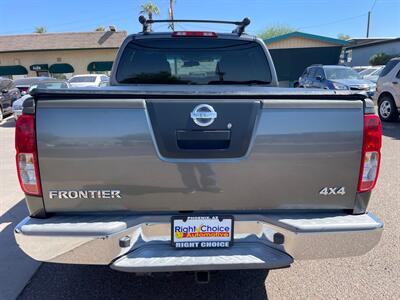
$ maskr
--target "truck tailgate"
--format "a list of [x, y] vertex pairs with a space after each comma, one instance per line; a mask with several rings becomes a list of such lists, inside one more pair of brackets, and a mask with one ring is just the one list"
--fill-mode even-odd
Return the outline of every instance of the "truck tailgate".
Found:
[[[37, 102], [36, 111], [36, 125], [40, 175], [46, 212], [99, 211], [233, 211], [242, 210], [247, 211], [293, 209], [353, 209], [354, 205], [361, 158], [363, 118], [363, 100], [289, 99], [221, 99], [216, 98], [198, 99], [112, 99], [78, 99], [44, 99]], [[215, 121], [207, 127], [197, 126], [191, 117], [194, 108], [200, 104], [212, 105], [218, 115]], [[325, 188], [343, 188], [342, 192], [337, 195], [319, 192]]]

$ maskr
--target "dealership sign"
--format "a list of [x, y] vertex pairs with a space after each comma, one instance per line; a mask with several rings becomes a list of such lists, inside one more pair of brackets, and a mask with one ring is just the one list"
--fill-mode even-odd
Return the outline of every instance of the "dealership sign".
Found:
[[48, 69], [48, 64], [33, 64], [35, 65], [31, 65], [30, 68], [31, 71], [47, 71]]

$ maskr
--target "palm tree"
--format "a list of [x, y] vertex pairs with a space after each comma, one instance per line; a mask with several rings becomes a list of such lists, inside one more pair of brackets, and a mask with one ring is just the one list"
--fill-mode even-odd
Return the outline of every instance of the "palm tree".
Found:
[[169, 28], [173, 30], [174, 32], [174, 25], [173, 21], [174, 19], [173, 6], [175, 2], [175, 0], [169, 0], [169, 19], [171, 20], [171, 24], [170, 22]]
[[105, 27], [101, 26], [100, 26], [96, 28], [95, 27], [95, 31], [100, 32], [104, 32], [105, 31]]
[[141, 4], [141, 9], [140, 14], [147, 14], [149, 20], [152, 20], [153, 14], [155, 15], [159, 15], [160, 13], [158, 6], [154, 4], [150, 1], [146, 3], [142, 5]]
[[38, 27], [35, 27], [34, 33], [40, 33], [38, 34], [46, 33], [47, 31], [45, 27], [41, 26], [36, 26]]

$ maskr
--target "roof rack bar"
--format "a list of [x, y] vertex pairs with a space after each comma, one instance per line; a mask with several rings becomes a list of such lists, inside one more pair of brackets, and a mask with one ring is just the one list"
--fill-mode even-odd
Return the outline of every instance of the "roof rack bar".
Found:
[[245, 17], [241, 22], [238, 22], [240, 23], [235, 25], [237, 25], [236, 29], [232, 31], [232, 33], [236, 33], [240, 36], [245, 30], [245, 29], [250, 23], [251, 22], [249, 18]]
[[237, 25], [236, 29], [231, 32], [233, 33], [237, 33], [240, 35], [244, 32], [245, 28], [250, 24], [250, 19], [246, 17], [241, 21], [233, 21], [211, 20], [193, 20], [181, 19], [170, 21], [172, 20], [153, 20], [147, 19], [142, 15], [140, 16], [139, 17], [139, 22], [142, 24], [143, 28], [143, 32], [150, 32], [151, 30], [151, 24], [156, 23], [172, 23], [170, 22], [177, 23], [209, 23], [224, 24], [228, 24]]

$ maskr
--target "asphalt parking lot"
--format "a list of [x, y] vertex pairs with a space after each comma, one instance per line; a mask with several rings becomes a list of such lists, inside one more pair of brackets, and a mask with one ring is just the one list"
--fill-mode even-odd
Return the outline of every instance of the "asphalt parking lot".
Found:
[[91, 299], [99, 298], [112, 299], [185, 299], [189, 298], [206, 299], [310, 299], [400, 299], [400, 146], [400, 122], [383, 124], [383, 143], [381, 171], [377, 186], [374, 191], [369, 208], [385, 222], [385, 228], [381, 242], [376, 248], [362, 257], [313, 261], [304, 261], [296, 262], [289, 268], [270, 272], [266, 280], [266, 271], [236, 271], [213, 273], [209, 284], [196, 284], [192, 274], [179, 273], [154, 277], [140, 277], [127, 273], [120, 273], [103, 266], [91, 266], [48, 264], [40, 264], [31, 260], [18, 249], [13, 234], [13, 228], [27, 213], [17, 180], [14, 159], [14, 120], [9, 118], [0, 124], [0, 299], [46, 299], [74, 299], [78, 298]]

